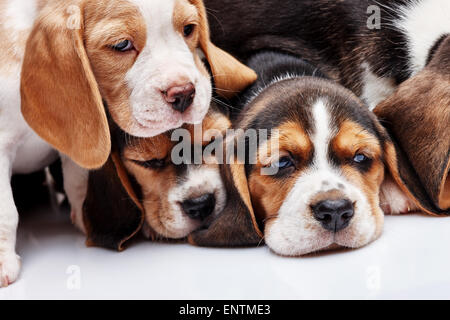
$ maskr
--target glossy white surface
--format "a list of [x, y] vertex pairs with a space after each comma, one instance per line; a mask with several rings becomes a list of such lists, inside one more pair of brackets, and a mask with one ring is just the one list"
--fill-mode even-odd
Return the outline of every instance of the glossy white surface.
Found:
[[212, 249], [198, 248], [185, 244], [171, 244], [142, 242], [136, 243], [122, 253], [84, 246], [84, 238], [70, 224], [67, 214], [53, 213], [49, 209], [22, 216], [19, 234], [18, 250], [23, 262], [22, 274], [18, 282], [5, 289], [0, 289], [0, 299], [94, 299], [98, 298], [131, 299], [300, 299], [359, 298], [363, 299], [396, 298], [450, 298], [450, 218], [436, 218], [418, 215], [387, 217], [384, 234], [377, 242], [359, 250], [335, 252], [300, 258], [284, 258], [276, 256], [265, 247], [244, 249]]

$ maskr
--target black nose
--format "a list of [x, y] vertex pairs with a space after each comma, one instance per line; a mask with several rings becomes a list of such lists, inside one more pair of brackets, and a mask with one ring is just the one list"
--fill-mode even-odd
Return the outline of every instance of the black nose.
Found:
[[345, 228], [349, 225], [350, 221], [354, 215], [354, 208], [352, 203], [348, 200], [344, 199], [338, 200], [328, 200], [322, 201], [317, 204], [312, 206], [313, 213], [315, 218], [319, 221], [326, 230], [337, 232]]
[[171, 104], [173, 109], [181, 113], [185, 112], [192, 104], [195, 97], [195, 86], [191, 83], [181, 86], [175, 86], [168, 89], [167, 91], [163, 92], [164, 97], [167, 102]]
[[215, 208], [216, 201], [214, 194], [206, 194], [197, 198], [185, 200], [181, 205], [184, 211], [190, 218], [198, 220], [202, 220], [206, 218], [212, 214]]

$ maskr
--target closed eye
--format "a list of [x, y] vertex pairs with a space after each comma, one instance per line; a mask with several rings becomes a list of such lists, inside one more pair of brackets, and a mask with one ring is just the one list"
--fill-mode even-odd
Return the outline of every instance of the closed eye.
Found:
[[162, 169], [166, 167], [167, 163], [166, 159], [151, 159], [153, 160], [144, 161], [132, 160], [134, 163], [144, 168], [149, 169], [157, 170], [158, 169]]

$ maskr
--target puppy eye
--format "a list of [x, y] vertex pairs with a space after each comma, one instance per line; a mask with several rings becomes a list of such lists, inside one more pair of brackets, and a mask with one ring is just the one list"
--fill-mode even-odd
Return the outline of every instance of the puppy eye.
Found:
[[184, 25], [183, 32], [184, 37], [188, 37], [192, 34], [195, 29], [195, 25], [194, 24], [190, 24], [185, 26]]
[[369, 161], [371, 159], [366, 156], [362, 154], [356, 154], [353, 159], [354, 162], [358, 164], [363, 164]]
[[164, 159], [153, 159], [151, 160], [145, 161], [141, 161], [133, 160], [133, 162], [140, 166], [145, 168], [148, 169], [161, 169], [165, 167], [166, 165], [166, 160]]
[[133, 49], [134, 49], [134, 47], [133, 43], [129, 40], [125, 40], [117, 44], [112, 46], [113, 49], [117, 51], [124, 52], [129, 51]]
[[271, 167], [281, 170], [287, 169], [294, 166], [293, 160], [288, 156], [280, 158], [277, 162], [272, 163]]

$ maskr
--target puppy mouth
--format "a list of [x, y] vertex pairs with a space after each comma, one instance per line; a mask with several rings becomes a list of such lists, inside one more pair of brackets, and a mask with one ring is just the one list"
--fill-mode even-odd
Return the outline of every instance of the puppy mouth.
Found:
[[192, 124], [194, 125], [202, 123], [208, 109], [209, 108], [205, 108], [205, 113], [189, 112], [185, 114], [180, 114], [175, 112], [167, 118], [162, 118], [157, 120], [153, 119], [148, 119], [144, 117], [133, 116], [133, 123], [130, 127], [130, 133], [136, 137], [145, 138], [153, 137], [166, 132], [172, 130], [180, 128], [184, 124]]
[[165, 132], [181, 127], [184, 123], [180, 116], [176, 119], [171, 119], [171, 121], [157, 120], [144, 119], [136, 117], [134, 117], [134, 123], [130, 132], [132, 134], [137, 137], [143, 138], [147, 138], [156, 136]]

